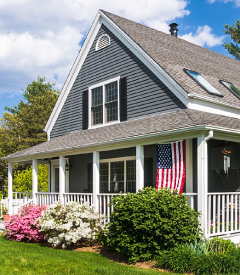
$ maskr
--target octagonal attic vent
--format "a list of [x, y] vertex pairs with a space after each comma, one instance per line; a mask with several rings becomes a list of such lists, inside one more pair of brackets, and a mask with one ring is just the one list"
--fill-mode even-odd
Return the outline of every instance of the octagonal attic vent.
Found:
[[102, 34], [104, 35], [101, 35], [97, 41], [96, 46], [96, 51], [97, 51], [106, 47], [110, 45], [110, 37], [106, 34]]

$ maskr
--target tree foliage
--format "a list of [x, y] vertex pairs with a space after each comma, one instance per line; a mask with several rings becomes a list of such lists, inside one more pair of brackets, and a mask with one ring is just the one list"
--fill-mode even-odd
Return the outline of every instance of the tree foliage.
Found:
[[[18, 190], [16, 191], [21, 192], [32, 191], [32, 166], [31, 166], [22, 171], [18, 170], [14, 172], [13, 183], [13, 190]], [[48, 190], [48, 166], [43, 164], [39, 164], [38, 167], [38, 191], [41, 192], [47, 192]]]
[[227, 34], [228, 34], [232, 37], [231, 38], [235, 43], [232, 42], [228, 43], [224, 42], [223, 46], [227, 49], [229, 53], [235, 57], [236, 59], [240, 61], [240, 20], [239, 18], [232, 26], [226, 25], [225, 26], [224, 32]]
[[[5, 107], [6, 111], [1, 119], [0, 136], [0, 156], [1, 158], [15, 152], [31, 147], [47, 140], [46, 134], [43, 130], [46, 124], [58, 97], [59, 91], [54, 89], [54, 84], [48, 83], [45, 82], [45, 78], [38, 77], [37, 81], [32, 81], [23, 91], [23, 99], [13, 108]], [[7, 165], [5, 161], [0, 161], [0, 173], [5, 179], [7, 175]], [[14, 170], [23, 170], [28, 166], [21, 164], [15, 164], [13, 167]]]

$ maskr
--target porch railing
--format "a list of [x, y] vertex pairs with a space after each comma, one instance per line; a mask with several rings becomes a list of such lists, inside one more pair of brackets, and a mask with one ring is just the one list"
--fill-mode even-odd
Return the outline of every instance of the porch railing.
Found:
[[51, 204], [59, 200], [59, 193], [40, 192], [36, 193], [36, 204], [41, 204], [39, 205], [47, 204]]
[[3, 210], [8, 209], [8, 199], [7, 198], [0, 201], [0, 218], [3, 218], [3, 213], [2, 215]]
[[207, 216], [207, 232], [208, 236], [214, 236], [223, 235], [240, 232], [240, 192], [225, 192], [223, 193], [208, 193], [207, 207], [208, 211]]
[[93, 203], [93, 194], [91, 193], [64, 193], [63, 195], [64, 205], [68, 202], [83, 202], [81, 203], [89, 202], [91, 206]]
[[182, 193], [187, 196], [189, 203], [191, 208], [196, 210], [197, 212], [197, 193]]
[[122, 194], [116, 193], [102, 193], [98, 195], [99, 207], [99, 213], [105, 216], [107, 218], [104, 221], [104, 223], [109, 223], [110, 221], [110, 217], [112, 210], [113, 212], [113, 206], [111, 205], [110, 207], [110, 199], [115, 196], [123, 195], [127, 195], [124, 193], [120, 193]]

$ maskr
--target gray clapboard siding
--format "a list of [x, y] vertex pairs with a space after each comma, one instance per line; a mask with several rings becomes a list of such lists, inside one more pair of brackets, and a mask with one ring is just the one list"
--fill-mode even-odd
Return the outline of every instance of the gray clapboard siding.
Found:
[[[149, 115], [168, 111], [172, 111], [185, 108], [181, 101], [138, 59], [127, 47], [106, 28], [106, 26], [102, 25], [96, 38], [70, 92], [57, 120], [51, 132], [51, 138], [63, 135], [75, 131], [82, 131], [82, 93], [87, 90], [89, 86], [93, 85], [118, 76], [127, 77], [127, 116], [128, 120]], [[98, 37], [106, 32], [110, 36], [111, 42], [110, 46], [95, 52], [95, 47]]]

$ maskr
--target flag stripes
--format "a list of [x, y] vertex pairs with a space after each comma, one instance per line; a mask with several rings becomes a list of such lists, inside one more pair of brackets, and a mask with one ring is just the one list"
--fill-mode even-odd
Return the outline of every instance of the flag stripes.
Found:
[[180, 194], [182, 192], [185, 180], [185, 141], [180, 141], [176, 142], [173, 142], [169, 144], [157, 144], [157, 172], [156, 187], [157, 189], [164, 188], [168, 188], [174, 190], [178, 190]]

